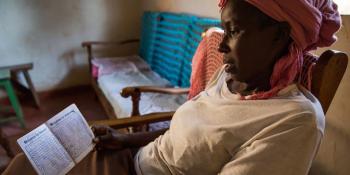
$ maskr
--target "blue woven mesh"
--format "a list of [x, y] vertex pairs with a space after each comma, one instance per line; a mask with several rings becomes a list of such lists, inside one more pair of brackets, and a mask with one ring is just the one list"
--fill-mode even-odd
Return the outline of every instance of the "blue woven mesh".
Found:
[[201, 18], [193, 15], [164, 12], [145, 12], [142, 19], [142, 30], [141, 37], [140, 56], [150, 65], [152, 69], [163, 77], [169, 80], [174, 86], [187, 87], [190, 85], [191, 66], [192, 58], [201, 39], [201, 33], [211, 26], [219, 26], [219, 20], [206, 18]]
[[186, 42], [187, 43], [185, 49], [186, 51], [185, 56], [183, 60], [183, 64], [181, 72], [179, 86], [184, 87], [188, 87], [190, 86], [191, 64], [193, 56], [198, 46], [200, 41], [202, 40], [202, 33], [211, 27], [220, 27], [220, 22], [218, 19], [214, 19], [198, 17], [193, 17], [192, 21], [189, 25], [189, 30], [187, 35]]
[[149, 64], [151, 64], [152, 63], [154, 44], [155, 39], [154, 39], [156, 36], [156, 30], [158, 21], [157, 21], [159, 14], [158, 12], [146, 12], [143, 14], [142, 21], [141, 40], [140, 44], [140, 48], [139, 53], [142, 58]]

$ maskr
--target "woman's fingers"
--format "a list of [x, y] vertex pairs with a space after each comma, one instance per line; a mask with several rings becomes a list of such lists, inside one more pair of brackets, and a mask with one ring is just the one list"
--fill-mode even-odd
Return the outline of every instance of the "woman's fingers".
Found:
[[100, 140], [98, 139], [100, 138], [95, 137], [94, 139], [93, 137], [93, 143], [97, 144], [97, 142], [98, 144]]
[[96, 148], [97, 150], [108, 149], [121, 149], [122, 147], [122, 145], [117, 138], [113, 138], [115, 137], [110, 133], [108, 134], [99, 136], [93, 139], [93, 142], [96, 143]]
[[103, 132], [107, 130], [107, 127], [103, 125], [93, 125], [91, 128], [94, 133], [97, 132]]
[[95, 135], [95, 136], [104, 135], [111, 132], [112, 129], [108, 126], [102, 125], [93, 125], [91, 128], [93, 132]]
[[110, 141], [112, 136], [111, 132], [110, 132], [108, 127], [101, 125], [95, 125], [91, 127], [92, 130], [95, 136], [95, 138], [93, 138], [92, 142], [98, 145], [104, 144], [100, 142], [108, 142], [109, 139]]
[[119, 136], [111, 127], [102, 125], [95, 125], [91, 127], [91, 128], [95, 136], [95, 137], [92, 141], [96, 144], [96, 148], [97, 150], [108, 149], [122, 149], [122, 144], [119, 138]]
[[112, 141], [112, 133], [111, 135], [110, 133], [105, 135], [99, 136], [97, 138], [99, 143], [100, 142], [107, 142]]
[[110, 134], [106, 134], [108, 135], [103, 135], [95, 137], [93, 140], [93, 141], [96, 145], [96, 147], [104, 147], [104, 146], [109, 144], [110, 143], [112, 139], [112, 135]]

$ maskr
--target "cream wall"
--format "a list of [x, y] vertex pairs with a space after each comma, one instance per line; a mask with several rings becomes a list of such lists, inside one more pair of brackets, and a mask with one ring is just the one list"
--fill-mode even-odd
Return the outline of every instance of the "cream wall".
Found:
[[[0, 0], [0, 37], [2, 42], [0, 42], [0, 66], [30, 62], [34, 62], [34, 68], [30, 73], [37, 89], [40, 91], [66, 87], [89, 83], [87, 68], [87, 62], [85, 53], [81, 46], [81, 42], [85, 40], [119, 40], [138, 37], [140, 28], [140, 18], [142, 14], [141, 4], [139, 1], [111, 0], [27, 0]], [[134, 47], [124, 47], [121, 54], [128, 54], [135, 53], [138, 48]]]
[[[134, 38], [139, 38], [140, 30], [140, 19], [144, 10], [157, 10], [177, 12], [187, 12], [205, 16], [218, 17], [219, 13], [216, 7], [216, 0], [201, 0], [201, 4], [194, 0], [111, 0], [78, 0], [74, 1], [68, 0], [0, 0], [0, 37], [2, 41], [0, 44], [0, 66], [32, 62], [34, 63], [34, 68], [30, 73], [34, 83], [38, 91], [42, 91], [62, 88], [89, 83], [88, 70], [85, 50], [80, 46], [82, 41], [91, 40], [120, 40]], [[137, 54], [137, 44], [117, 49], [113, 52], [121, 55]]]
[[172, 12], [182, 12], [194, 14], [202, 16], [210, 17], [219, 18], [220, 16], [219, 10], [217, 4], [218, 0], [165, 0], [143, 0], [142, 3], [143, 10], [169, 11]]

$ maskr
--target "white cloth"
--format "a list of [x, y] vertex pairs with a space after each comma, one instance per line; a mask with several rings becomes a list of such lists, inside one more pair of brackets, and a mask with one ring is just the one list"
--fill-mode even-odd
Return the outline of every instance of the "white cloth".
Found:
[[315, 97], [309, 92], [303, 88], [299, 89], [295, 84], [287, 87], [279, 92], [278, 96], [267, 100], [239, 100], [239, 96], [230, 92], [225, 81], [226, 73], [221, 69], [210, 82], [206, 90], [180, 107], [173, 116], [170, 128], [166, 133], [139, 150], [135, 158], [135, 167], [138, 175], [179, 174], [204, 174], [265, 175], [300, 175], [307, 174], [323, 134], [325, 120], [321, 106]]
[[[167, 80], [160, 77], [157, 73], [153, 72], [146, 62], [142, 60], [139, 56], [125, 56], [127, 57], [111, 58], [101, 58], [93, 60], [93, 64], [98, 67], [98, 85], [112, 106], [117, 117], [122, 118], [130, 117], [132, 109], [132, 102], [131, 97], [125, 98], [120, 95], [121, 90], [126, 87], [135, 86], [169, 86], [170, 84]], [[186, 95], [172, 95], [156, 93], [142, 93], [139, 108], [141, 114], [146, 114], [154, 112], [159, 112], [174, 111], [187, 100]], [[159, 124], [153, 124], [150, 128], [157, 128]]]

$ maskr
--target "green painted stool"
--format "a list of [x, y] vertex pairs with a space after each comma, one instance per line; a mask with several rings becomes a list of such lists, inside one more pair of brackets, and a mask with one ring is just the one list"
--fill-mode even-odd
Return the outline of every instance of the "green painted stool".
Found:
[[24, 128], [25, 126], [24, 118], [23, 115], [20, 104], [18, 100], [13, 87], [11, 83], [10, 76], [10, 71], [7, 69], [3, 69], [1, 70], [0, 71], [0, 87], [5, 89], [6, 92], [8, 96], [13, 109], [15, 111], [16, 115], [17, 116], [12, 117], [0, 118], [0, 123], [16, 120], [19, 122], [21, 127]]

